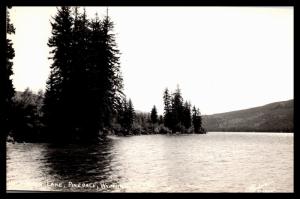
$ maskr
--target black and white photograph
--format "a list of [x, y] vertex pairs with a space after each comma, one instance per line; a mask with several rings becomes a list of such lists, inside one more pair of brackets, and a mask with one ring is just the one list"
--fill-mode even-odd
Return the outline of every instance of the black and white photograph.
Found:
[[73, 192], [180, 193], [184, 192], [207, 193], [294, 193], [294, 6], [238, 6], [151, 6], [7, 6], [6, 11], [6, 65], [0, 67], [1, 91], [1, 134], [6, 135], [6, 193], [27, 191], [48, 192]]

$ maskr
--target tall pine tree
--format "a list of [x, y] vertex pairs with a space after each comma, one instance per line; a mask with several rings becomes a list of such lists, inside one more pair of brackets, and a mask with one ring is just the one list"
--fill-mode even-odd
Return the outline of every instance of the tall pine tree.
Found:
[[177, 86], [177, 88], [173, 94], [172, 101], [172, 129], [173, 133], [179, 131], [180, 133], [182, 126], [181, 128], [183, 121], [183, 99], [181, 95], [181, 92], [179, 86]]
[[193, 112], [192, 119], [194, 130], [195, 133], [203, 133], [202, 128], [202, 120], [199, 109], [196, 109], [195, 105], [193, 108]]
[[80, 13], [78, 7], [74, 7], [74, 24], [72, 30], [72, 43], [71, 50], [72, 56], [70, 76], [69, 83], [67, 91], [66, 96], [68, 102], [68, 108], [69, 118], [71, 118], [69, 127], [74, 135], [76, 137], [81, 140], [86, 139], [86, 140], [93, 139], [96, 135], [96, 130], [92, 131], [92, 126], [90, 126], [90, 108], [89, 97], [88, 93], [89, 85], [88, 75], [90, 66], [88, 62], [89, 56], [89, 51], [88, 51], [90, 39], [91, 32], [89, 28], [89, 21], [87, 17], [85, 9], [83, 9], [83, 13]]
[[110, 120], [116, 111], [118, 106], [121, 102], [122, 98], [124, 97], [123, 90], [123, 80], [120, 69], [120, 64], [119, 59], [120, 53], [118, 49], [117, 50], [117, 45], [115, 41], [115, 35], [113, 32], [114, 24], [110, 19], [108, 15], [104, 19], [102, 23], [102, 29], [104, 38], [103, 41], [103, 65], [101, 69], [102, 74], [101, 78], [103, 93], [103, 104], [105, 116], [104, 124], [108, 126], [111, 122]]
[[171, 96], [170, 96], [168, 88], [167, 87], [164, 91], [163, 97], [164, 105], [164, 115], [163, 117], [164, 121], [164, 125], [169, 128], [172, 128], [172, 117]]
[[188, 104], [187, 100], [184, 104], [183, 111], [183, 124], [186, 129], [189, 129], [191, 126], [191, 106], [189, 102]]
[[116, 115], [124, 97], [123, 91], [123, 86], [119, 60], [119, 52], [115, 40], [115, 36], [113, 32], [113, 23], [107, 15], [102, 22], [100, 21], [96, 13], [95, 19], [92, 20], [90, 24], [91, 34], [90, 41], [88, 47], [88, 57], [87, 61], [88, 67], [87, 78], [88, 85], [87, 92], [90, 115], [92, 118], [88, 119], [91, 121], [88, 126], [94, 128], [89, 130], [95, 132], [101, 130], [106, 127], [111, 127], [112, 120]]
[[45, 96], [44, 111], [45, 109], [45, 120], [49, 130], [59, 134], [53, 134], [53, 138], [63, 140], [58, 137], [62, 137], [71, 140], [76, 139], [82, 141], [90, 141], [95, 139], [104, 128], [110, 127], [113, 116], [116, 115], [119, 106], [124, 95], [122, 91], [123, 87], [121, 74], [120, 70], [119, 55], [113, 32], [113, 23], [107, 15], [101, 22], [97, 16], [92, 20], [88, 20], [85, 10], [81, 14], [76, 6], [72, 12], [70, 7], [60, 7], [52, 25], [52, 36], [49, 40], [48, 45], [53, 48], [52, 53], [53, 62]]
[[[0, 66], [0, 94], [1, 98], [0, 105], [0, 118], [1, 132], [4, 134], [0, 136], [7, 136], [11, 129], [11, 115], [10, 115], [12, 108], [12, 98], [14, 95], [14, 89], [11, 78], [11, 75], [13, 75], [13, 71], [12, 69], [13, 63], [13, 59], [15, 55], [15, 50], [14, 52], [13, 44], [11, 40], [7, 38], [6, 41], [6, 64]], [[13, 34], [15, 34], [15, 29], [13, 25], [10, 21], [10, 18], [9, 11], [10, 8], [6, 8], [6, 30], [7, 36]]]
[[129, 99], [128, 104], [127, 116], [128, 118], [128, 126], [127, 126], [130, 131], [132, 128], [135, 117], [135, 112], [131, 99]]
[[154, 124], [158, 122], [158, 117], [157, 113], [156, 106], [154, 105], [151, 111], [150, 118], [151, 116], [151, 122]]
[[72, 118], [69, 117], [70, 115], [68, 103], [68, 96], [71, 78], [72, 62], [72, 31], [73, 19], [71, 15], [71, 7], [63, 6], [57, 9], [57, 15], [53, 18], [54, 22], [51, 22], [52, 30], [52, 35], [49, 39], [48, 46], [52, 48], [51, 52], [52, 56], [49, 58], [53, 60], [51, 67], [50, 65], [51, 70], [49, 78], [47, 82], [44, 105], [43, 109], [45, 114], [44, 113], [44, 118], [50, 138], [54, 141], [62, 141], [71, 140], [72, 138], [70, 126], [72, 122]]

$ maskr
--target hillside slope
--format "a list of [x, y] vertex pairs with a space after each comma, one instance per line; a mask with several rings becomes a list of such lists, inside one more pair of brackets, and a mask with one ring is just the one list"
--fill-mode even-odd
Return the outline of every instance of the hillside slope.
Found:
[[203, 115], [203, 126], [209, 131], [246, 131], [269, 132], [293, 132], [294, 128], [293, 122], [294, 100], [289, 100], [287, 101], [277, 102], [258, 107], [242, 110], [210, 115]]

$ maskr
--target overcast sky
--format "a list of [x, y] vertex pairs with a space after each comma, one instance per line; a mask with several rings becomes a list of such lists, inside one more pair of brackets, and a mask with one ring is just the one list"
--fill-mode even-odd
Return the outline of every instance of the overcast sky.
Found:
[[[200, 108], [201, 114], [208, 114], [224, 112], [258, 106], [278, 101], [293, 99], [294, 35], [294, 12], [293, 7], [109, 7], [109, 14], [115, 24], [116, 41], [121, 52], [121, 68], [124, 80], [124, 90], [126, 95], [132, 99], [135, 110], [150, 111], [153, 105], [157, 106], [159, 113], [163, 113], [163, 103], [162, 98], [163, 90], [167, 87], [173, 91], [177, 84], [181, 87], [183, 98]], [[11, 19], [16, 29], [16, 34], [12, 37], [15, 50], [13, 83], [17, 91], [22, 91], [29, 86], [34, 92], [44, 88], [50, 71], [49, 49], [46, 44], [51, 34], [50, 18], [56, 14], [56, 7], [13, 7], [10, 12]], [[87, 7], [88, 14], [93, 17], [96, 11], [103, 17], [106, 12], [106, 7]]]

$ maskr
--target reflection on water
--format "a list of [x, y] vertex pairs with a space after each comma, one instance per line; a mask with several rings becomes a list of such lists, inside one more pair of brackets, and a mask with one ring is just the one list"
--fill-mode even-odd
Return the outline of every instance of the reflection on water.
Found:
[[[55, 183], [61, 182], [64, 186], [64, 190], [70, 191], [79, 189], [83, 189], [86, 191], [92, 191], [96, 188], [94, 184], [104, 183], [108, 185], [115, 184], [117, 179], [113, 179], [112, 176], [114, 176], [112, 168], [110, 164], [113, 160], [114, 153], [111, 149], [112, 145], [113, 144], [111, 140], [106, 140], [96, 145], [80, 146], [76, 145], [58, 146], [48, 145], [43, 155], [46, 159], [48, 170], [47, 175], [50, 175], [54, 181], [48, 181], [47, 186], [51, 186], [59, 190], [62, 188], [60, 186], [56, 186]], [[110, 187], [101, 187], [103, 191], [108, 191], [113, 189]]]
[[77, 145], [57, 146], [49, 144], [7, 143], [7, 190], [84, 191], [103, 192], [101, 191], [132, 192], [256, 192], [293, 192], [293, 134], [259, 133], [217, 133], [213, 132], [205, 135], [182, 135], [178, 136], [158, 135], [151, 135], [127, 137], [112, 137], [102, 141], [98, 144], [82, 146]]

